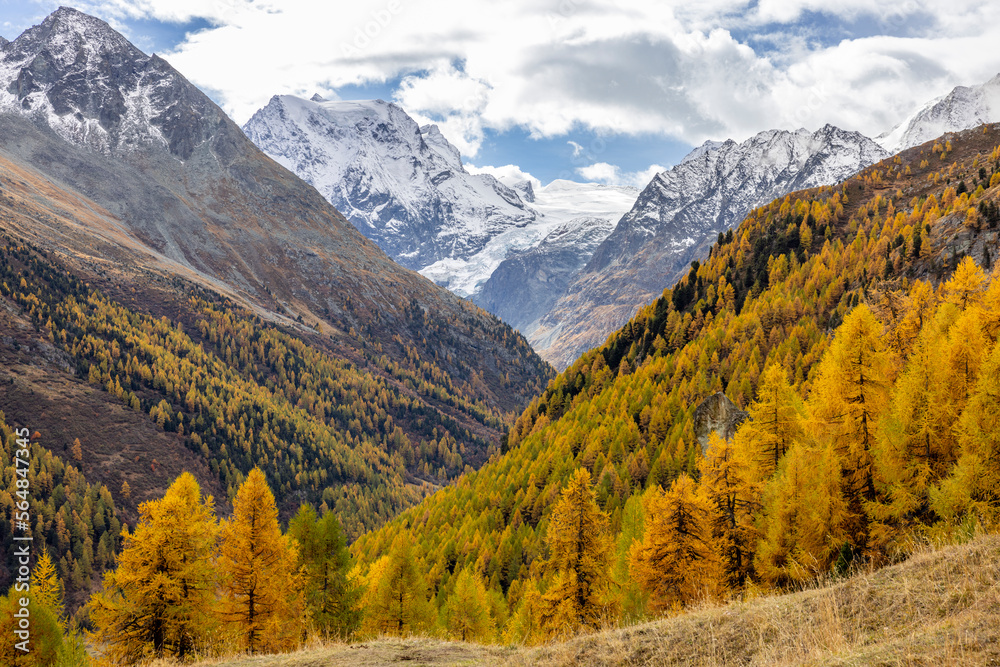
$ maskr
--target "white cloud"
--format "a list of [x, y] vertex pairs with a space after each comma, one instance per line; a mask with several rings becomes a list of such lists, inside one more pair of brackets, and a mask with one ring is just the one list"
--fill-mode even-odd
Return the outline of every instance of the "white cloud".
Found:
[[588, 166], [577, 168], [576, 173], [589, 181], [610, 185], [628, 185], [641, 189], [648, 185], [655, 175], [666, 170], [666, 167], [655, 164], [644, 170], [633, 172], [623, 172], [618, 165], [614, 165], [604, 162], [599, 162]]
[[530, 181], [535, 189], [542, 187], [541, 181], [528, 172], [524, 171], [518, 166], [510, 164], [497, 167], [488, 165], [478, 167], [471, 164], [464, 164], [466, 170], [472, 174], [489, 174], [494, 176], [502, 183], [510, 187], [518, 183], [525, 181]]
[[[1000, 36], [1000, 4], [968, 0], [901, 0], [891, 3], [850, 0], [832, 5], [826, 0], [707, 0], [703, 2], [624, 0], [359, 0], [349, 3], [317, 3], [311, 0], [109, 0], [105, 14], [179, 22], [202, 17], [214, 26], [191, 35], [166, 58], [197, 84], [214, 92], [237, 122], [242, 122], [274, 94], [310, 95], [317, 90], [334, 90], [349, 84], [381, 84], [402, 79], [393, 98], [420, 122], [433, 121], [466, 156], [477, 155], [486, 128], [502, 131], [515, 126], [526, 128], [534, 138], [559, 136], [583, 128], [601, 133], [652, 134], [677, 138], [695, 146], [706, 139], [745, 138], [766, 128], [817, 128], [827, 122], [874, 135], [888, 128], [930, 97], [946, 93], [954, 84], [984, 82], [1000, 69], [991, 55]], [[824, 42], [824, 21], [834, 21], [832, 12], [886, 35]], [[814, 21], [810, 27], [797, 26], [796, 21]]]

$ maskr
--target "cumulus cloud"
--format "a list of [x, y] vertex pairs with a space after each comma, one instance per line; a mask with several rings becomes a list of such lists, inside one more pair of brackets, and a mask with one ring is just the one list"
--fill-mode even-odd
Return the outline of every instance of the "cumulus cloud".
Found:
[[627, 185], [642, 189], [649, 183], [656, 174], [666, 170], [665, 166], [654, 164], [644, 170], [632, 172], [623, 172], [618, 165], [614, 165], [604, 162], [598, 162], [585, 167], [576, 168], [576, 173], [589, 181], [609, 185]]
[[[303, 0], [112, 0], [101, 5], [118, 17], [182, 22], [203, 18], [211, 26], [191, 34], [166, 58], [197, 84], [213, 91], [237, 122], [242, 122], [274, 94], [311, 95], [315, 89], [333, 91], [347, 85], [394, 85], [394, 99], [421, 122], [433, 121], [466, 156], [477, 155], [486, 129], [503, 132], [517, 125], [536, 137], [560, 136], [581, 128], [601, 133], [654, 134], [697, 145], [706, 139], [743, 139], [766, 128], [816, 128], [827, 122], [873, 135], [888, 128], [930, 97], [946, 93], [953, 85], [983, 82], [999, 69], [989, 57], [1000, 35], [1000, 6], [993, 2], [911, 0], [887, 3], [851, 0], [832, 5], [825, 0], [708, 0], [697, 3], [620, 0], [365, 0], [349, 3], [319, 3]], [[818, 38], [843, 19], [866, 27], [866, 35], [835, 41]]]
[[524, 171], [518, 166], [511, 164], [500, 166], [494, 166], [486, 165], [479, 167], [469, 164], [464, 164], [466, 170], [472, 174], [489, 174], [497, 178], [500, 182], [512, 188], [515, 184], [526, 181], [530, 182], [534, 188], [540, 188], [542, 185], [541, 181], [528, 172]]

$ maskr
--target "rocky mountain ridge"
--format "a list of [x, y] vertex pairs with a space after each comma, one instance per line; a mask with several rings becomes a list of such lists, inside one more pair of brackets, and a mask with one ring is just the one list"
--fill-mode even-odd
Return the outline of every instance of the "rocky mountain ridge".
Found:
[[973, 128], [983, 124], [1000, 121], [1000, 73], [981, 85], [956, 87], [946, 95], [930, 101], [894, 128], [878, 137], [876, 141], [892, 154], [931, 140], [949, 132], [956, 132]]
[[828, 125], [815, 132], [771, 130], [759, 133], [743, 142], [711, 142], [699, 148], [671, 169], [657, 175], [639, 196], [633, 208], [625, 214], [546, 315], [521, 330], [544, 357], [560, 369], [568, 365], [584, 351], [600, 343], [683, 274], [692, 260], [703, 258], [719, 234], [736, 226], [751, 209], [795, 190], [836, 183], [890, 154], [865, 136]]

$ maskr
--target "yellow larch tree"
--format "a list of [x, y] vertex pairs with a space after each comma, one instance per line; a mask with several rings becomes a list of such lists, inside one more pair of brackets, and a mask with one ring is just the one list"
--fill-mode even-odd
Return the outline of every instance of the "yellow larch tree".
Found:
[[251, 652], [289, 650], [300, 641], [304, 624], [304, 607], [296, 564], [299, 549], [293, 539], [281, 534], [274, 497], [261, 470], [254, 467], [238, 490], [233, 505], [233, 516], [221, 526], [221, 546], [218, 567], [222, 593], [222, 618], [232, 633], [239, 648]]
[[736, 450], [745, 453], [748, 464], [753, 465], [758, 479], [765, 480], [771, 477], [782, 457], [794, 441], [800, 437], [802, 432], [802, 419], [800, 402], [789, 382], [786, 372], [781, 363], [770, 363], [762, 375], [758, 386], [757, 397], [747, 408], [749, 418], [738, 431], [738, 441], [735, 445]]
[[597, 506], [589, 472], [584, 468], [577, 468], [551, 512], [546, 536], [550, 555], [544, 566], [544, 574], [551, 582], [542, 599], [541, 623], [553, 635], [573, 633], [586, 628], [595, 628], [610, 614], [613, 603], [609, 601], [612, 544], [608, 529], [608, 516]]
[[724, 584], [732, 590], [742, 589], [753, 576], [753, 560], [759, 536], [755, 523], [755, 516], [760, 510], [761, 489], [759, 483], [754, 479], [751, 464], [736, 451], [733, 444], [711, 431], [706, 453], [699, 464], [702, 492], [711, 505], [710, 523], [714, 542], [719, 558]]
[[116, 570], [105, 572], [103, 590], [94, 595], [89, 602], [90, 617], [93, 622], [95, 639], [106, 647], [105, 655], [113, 664], [132, 664], [154, 657], [174, 656], [183, 658], [204, 647], [214, 626], [213, 617], [216, 585], [214, 561], [217, 531], [212, 496], [202, 496], [198, 483], [190, 473], [183, 473], [170, 486], [162, 499], [144, 502], [139, 506], [140, 517], [133, 534], [123, 529], [123, 545]]
[[365, 591], [361, 598], [361, 609], [364, 615], [361, 629], [371, 635], [386, 634], [405, 636], [426, 631], [433, 623], [434, 610], [428, 598], [426, 582], [423, 577], [416, 556], [413, 539], [408, 532], [402, 532], [394, 541], [389, 553], [373, 563], [365, 579]]
[[32, 595], [37, 602], [50, 610], [56, 618], [62, 618], [64, 614], [62, 586], [52, 560], [47, 550], [43, 549], [31, 573], [30, 588]]
[[443, 609], [448, 632], [456, 639], [483, 643], [491, 641], [495, 634], [495, 625], [490, 613], [490, 601], [482, 579], [466, 567], [457, 576], [454, 588]]
[[957, 305], [963, 312], [971, 305], [980, 303], [987, 286], [987, 278], [971, 257], [966, 256], [959, 263], [950, 279], [943, 284], [941, 289], [946, 300]]
[[709, 501], [700, 495], [694, 481], [683, 473], [666, 492], [655, 491], [645, 501], [646, 530], [643, 540], [634, 545], [630, 555], [632, 575], [650, 595], [651, 610], [662, 612], [708, 597], [717, 595], [720, 576], [719, 565], [712, 540], [710, 523], [712, 511]]
[[759, 542], [754, 564], [757, 575], [770, 585], [781, 586], [810, 579], [830, 568], [846, 541], [845, 527], [849, 518], [848, 506], [841, 489], [841, 466], [831, 444], [819, 447], [796, 443], [790, 450], [764, 492]]
[[957, 425], [961, 455], [953, 471], [939, 486], [931, 491], [932, 506], [939, 515], [952, 522], [960, 520], [969, 513], [973, 514], [990, 529], [995, 528], [1000, 518], [1000, 421], [1000, 344], [993, 346], [993, 350], [983, 366], [976, 389]]
[[820, 363], [810, 398], [811, 428], [820, 443], [831, 443], [841, 465], [841, 481], [853, 523], [846, 528], [853, 548], [862, 552], [868, 550], [868, 531], [865, 504], [877, 500], [872, 451], [876, 444], [877, 428], [889, 406], [889, 394], [896, 374], [896, 356], [883, 340], [884, 327], [866, 305], [860, 305], [848, 314]]

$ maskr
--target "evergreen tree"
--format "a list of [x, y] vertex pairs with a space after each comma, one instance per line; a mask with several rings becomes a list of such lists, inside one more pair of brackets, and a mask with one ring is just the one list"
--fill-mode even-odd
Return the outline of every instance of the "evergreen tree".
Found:
[[239, 647], [250, 652], [287, 650], [297, 644], [302, 635], [303, 619], [300, 580], [296, 566], [298, 551], [295, 541], [281, 534], [274, 497], [261, 471], [255, 467], [240, 487], [234, 500], [232, 517], [222, 525], [219, 571], [223, 596], [223, 617], [233, 632]]
[[288, 535], [299, 544], [299, 564], [306, 604], [314, 627], [326, 636], [333, 634], [344, 638], [356, 629], [360, 621], [360, 611], [355, 607], [360, 594], [347, 576], [350, 564], [350, 555], [346, 546], [346, 540], [336, 515], [327, 510], [319, 520], [311, 505], [303, 504], [289, 525]]
[[649, 594], [651, 609], [660, 612], [716, 595], [719, 571], [710, 529], [711, 509], [708, 500], [698, 495], [696, 485], [688, 475], [682, 474], [667, 492], [654, 491], [645, 501], [646, 531], [642, 542], [634, 545], [631, 554], [631, 569], [634, 577]]
[[124, 528], [122, 532], [124, 542], [116, 570], [105, 573], [103, 590], [93, 596], [89, 604], [95, 638], [107, 647], [105, 656], [114, 664], [133, 664], [148, 658], [168, 656], [187, 657], [202, 645], [211, 629], [216, 580], [213, 562], [217, 529], [211, 495], [202, 497], [198, 483], [190, 473], [182, 473], [161, 498], [140, 504], [140, 517], [133, 534]]
[[611, 542], [608, 533], [608, 516], [597, 506], [589, 472], [584, 468], [577, 468], [549, 516], [547, 539], [550, 556], [544, 566], [545, 576], [551, 577], [551, 583], [543, 598], [541, 623], [551, 633], [575, 632], [583, 628], [596, 628], [609, 611], [607, 597], [610, 581]]
[[630, 622], [637, 622], [646, 616], [649, 596], [632, 576], [629, 570], [629, 555], [634, 544], [641, 541], [644, 535], [645, 517], [643, 506], [643, 496], [634, 493], [626, 502], [621, 514], [620, 531], [616, 540], [612, 578], [617, 590], [618, 605], [622, 618]]

